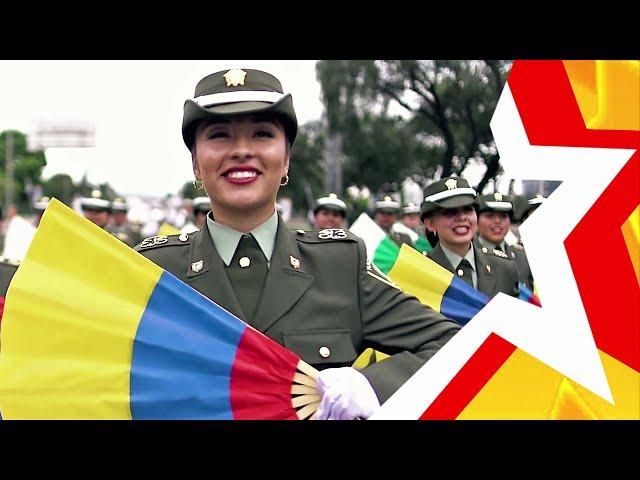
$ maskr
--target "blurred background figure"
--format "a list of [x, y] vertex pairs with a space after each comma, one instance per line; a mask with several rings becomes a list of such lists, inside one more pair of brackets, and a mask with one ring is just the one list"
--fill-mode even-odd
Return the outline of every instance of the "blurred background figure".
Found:
[[46, 196], [41, 197], [33, 204], [34, 214], [33, 224], [37, 227], [41, 220], [42, 216], [50, 201], [50, 198]]
[[527, 205], [521, 214], [520, 219], [520, 223], [523, 223], [547, 198], [539, 194], [534, 197], [528, 200]]
[[5, 233], [2, 251], [2, 257], [15, 261], [19, 261], [23, 259], [30, 245], [32, 239], [36, 231], [36, 227], [30, 222], [19, 215], [15, 206], [11, 204], [7, 210], [6, 217], [4, 224]]
[[201, 230], [206, 220], [206, 217], [208, 213], [212, 208], [209, 197], [197, 197], [193, 199], [192, 207], [193, 217], [193, 222], [191, 221], [187, 222], [180, 231], [180, 233], [190, 233]]
[[110, 213], [111, 205], [109, 201], [102, 196], [100, 190], [93, 190], [90, 197], [82, 197], [80, 200], [80, 207], [84, 216], [98, 226], [106, 230], [106, 228], [110, 218]]
[[533, 279], [524, 247], [520, 244], [506, 241], [514, 216], [513, 202], [509, 196], [498, 193], [493, 194], [480, 196], [478, 203], [478, 233], [477, 240], [482, 249], [483, 253], [495, 249], [502, 251], [515, 260], [519, 281], [524, 283], [529, 289], [533, 290]]
[[331, 193], [327, 196], [318, 198], [314, 210], [314, 228], [318, 229], [339, 228], [343, 228], [344, 220], [346, 216], [347, 208], [345, 202], [339, 198], [335, 193]]
[[424, 236], [424, 226], [420, 219], [420, 206], [413, 203], [408, 203], [402, 210], [401, 220], [400, 218], [401, 223], [419, 235]]
[[397, 221], [400, 213], [400, 203], [394, 200], [389, 196], [385, 196], [383, 199], [379, 200], [375, 203], [375, 211], [374, 220], [377, 225], [399, 246], [405, 243], [412, 247], [412, 240], [407, 234], [391, 230], [393, 226]]
[[6, 225], [3, 208], [1, 204], [0, 206], [0, 252], [4, 247], [4, 242], [6, 230]]
[[1, 322], [4, 309], [5, 299], [9, 285], [19, 265], [19, 262], [10, 260], [0, 256], [0, 322]]
[[139, 231], [130, 224], [127, 217], [129, 208], [127, 202], [118, 196], [111, 203], [111, 217], [107, 226], [107, 230], [128, 246], [132, 247], [138, 244], [142, 239]]

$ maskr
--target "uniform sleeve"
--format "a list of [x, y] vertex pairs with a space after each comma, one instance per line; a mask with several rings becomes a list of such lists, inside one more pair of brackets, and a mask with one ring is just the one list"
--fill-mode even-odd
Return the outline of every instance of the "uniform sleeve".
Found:
[[367, 367], [361, 371], [367, 377], [382, 404], [452, 337], [459, 331], [460, 326], [432, 309], [421, 304], [415, 297], [406, 295], [383, 274], [373, 266], [367, 264], [364, 243], [359, 239], [359, 289], [363, 339], [363, 348], [370, 347], [393, 356], [385, 360]]

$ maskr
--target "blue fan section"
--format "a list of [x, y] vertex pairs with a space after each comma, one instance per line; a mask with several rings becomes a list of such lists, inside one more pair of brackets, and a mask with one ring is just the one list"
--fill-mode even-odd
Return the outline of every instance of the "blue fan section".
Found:
[[442, 299], [440, 310], [443, 315], [456, 321], [462, 325], [464, 325], [484, 307], [489, 300], [488, 296], [474, 288], [462, 280], [454, 276], [451, 283], [445, 292]]
[[139, 324], [133, 347], [130, 380], [130, 402], [132, 419], [233, 419], [230, 401], [230, 377], [239, 342], [246, 327], [244, 323], [167, 272], [164, 272], [152, 294]]

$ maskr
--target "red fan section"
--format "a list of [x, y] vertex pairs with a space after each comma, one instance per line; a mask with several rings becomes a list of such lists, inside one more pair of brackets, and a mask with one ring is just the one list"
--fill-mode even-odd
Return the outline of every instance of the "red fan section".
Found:
[[234, 418], [240, 420], [297, 420], [296, 410], [292, 406], [292, 399], [291, 388], [299, 357], [270, 339], [265, 342], [265, 335], [247, 326], [240, 341], [232, 369], [231, 382], [231, 406]]

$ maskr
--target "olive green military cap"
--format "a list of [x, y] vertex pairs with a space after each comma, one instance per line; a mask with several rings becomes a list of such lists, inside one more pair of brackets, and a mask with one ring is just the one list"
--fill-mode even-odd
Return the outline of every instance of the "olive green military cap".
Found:
[[111, 209], [111, 203], [106, 199], [102, 197], [100, 190], [93, 190], [90, 197], [82, 197], [80, 200], [80, 205], [82, 210], [101, 212], [101, 211], [105, 211], [109, 212]]
[[314, 215], [321, 209], [327, 210], [331, 210], [339, 212], [344, 217], [346, 214], [347, 207], [344, 201], [339, 198], [335, 193], [331, 193], [327, 196], [323, 197], [317, 199], [315, 208], [314, 209]]
[[409, 203], [403, 207], [402, 211], [402, 215], [418, 214], [421, 211], [420, 206], [411, 202]]
[[111, 211], [116, 212], [127, 212], [128, 210], [128, 206], [126, 202], [126, 201], [119, 197], [116, 197], [111, 203]]
[[50, 198], [46, 196], [42, 196], [38, 201], [34, 202], [33, 206], [36, 211], [39, 212], [43, 212], [47, 207], [50, 202]]
[[514, 212], [513, 203], [509, 196], [497, 192], [489, 195], [481, 195], [478, 199], [478, 213], [487, 212], [506, 212], [513, 221]]
[[400, 213], [401, 208], [400, 203], [394, 200], [389, 196], [385, 196], [383, 199], [379, 200], [375, 203], [375, 212], [387, 213], [392, 214], [396, 214]]
[[202, 197], [197, 197], [193, 199], [192, 205], [194, 213], [200, 212], [204, 213], [208, 213], [212, 208], [210, 198], [205, 196], [200, 196]]
[[194, 98], [185, 100], [182, 129], [183, 140], [190, 151], [195, 141], [195, 132], [197, 127], [202, 120], [218, 117], [222, 118], [237, 114], [264, 113], [271, 113], [277, 115], [284, 125], [285, 134], [292, 145], [297, 134], [298, 123], [293, 104], [291, 94], [284, 94], [282, 86], [279, 80], [271, 74], [259, 70], [247, 69], [231, 69], [217, 72], [209, 75], [199, 81], [195, 89]]
[[478, 193], [469, 186], [468, 182], [463, 178], [453, 177], [446, 177], [429, 185], [424, 192], [425, 197], [421, 205], [421, 220], [422, 220], [436, 211], [441, 209], [456, 208], [471, 205], [477, 206], [476, 198]]
[[523, 221], [530, 216], [533, 211], [539, 207], [547, 198], [539, 194], [534, 197], [528, 200], [527, 203], [520, 216], [521, 221]]

